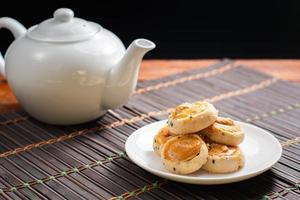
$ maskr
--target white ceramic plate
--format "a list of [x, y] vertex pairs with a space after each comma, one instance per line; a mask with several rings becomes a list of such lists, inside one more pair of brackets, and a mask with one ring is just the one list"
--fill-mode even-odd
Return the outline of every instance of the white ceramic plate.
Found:
[[208, 173], [203, 170], [200, 170], [194, 173], [187, 175], [179, 175], [171, 173], [165, 169], [159, 156], [154, 153], [152, 146], [154, 136], [166, 122], [166, 120], [156, 122], [145, 126], [135, 131], [127, 140], [125, 146], [126, 152], [130, 159], [137, 165], [151, 173], [161, 177], [175, 181], [194, 184], [203, 184], [207, 185], [214, 184], [222, 184], [240, 181], [259, 175], [269, 169], [280, 159], [282, 151], [281, 145], [275, 137], [268, 132], [260, 128], [250, 124], [241, 122], [235, 122], [238, 124], [245, 130], [245, 138], [242, 144], [239, 145], [245, 155], [245, 166], [237, 172], [224, 174], [214, 174]]

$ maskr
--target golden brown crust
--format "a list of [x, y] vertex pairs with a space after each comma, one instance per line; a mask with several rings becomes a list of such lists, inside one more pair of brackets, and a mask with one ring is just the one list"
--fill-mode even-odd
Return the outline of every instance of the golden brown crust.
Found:
[[233, 172], [238, 170], [242, 167], [244, 166], [244, 156], [242, 152], [239, 147], [228, 146], [221, 144], [213, 143], [211, 143], [207, 146], [209, 146], [207, 161], [203, 166], [202, 168], [207, 171], [213, 173], [226, 173]]
[[208, 150], [205, 143], [199, 136], [195, 134], [190, 134], [192, 135], [187, 135], [175, 136], [166, 142], [162, 149], [161, 154], [162, 160], [167, 170], [168, 170], [174, 173], [181, 174], [188, 174], [198, 170], [206, 161]]
[[218, 117], [216, 121], [212, 125], [201, 131], [201, 133], [206, 135], [209, 139], [215, 142], [228, 145], [235, 146], [236, 146], [242, 142], [244, 138], [244, 133], [241, 127], [235, 123], [232, 119], [228, 118]]
[[164, 157], [169, 160], [176, 160], [183, 161], [192, 159], [194, 157], [199, 154], [201, 146], [201, 140], [200, 142], [199, 138], [195, 137], [192, 135], [187, 135], [183, 137], [178, 137], [174, 140], [170, 141], [168, 145], [168, 150], [163, 153], [165, 153]]
[[167, 125], [164, 126], [164, 127], [160, 129], [158, 133], [155, 135], [153, 143], [153, 148], [156, 153], [160, 156], [161, 152], [161, 150], [164, 144], [170, 139], [171, 135], [169, 133], [169, 129]]
[[218, 113], [214, 106], [211, 104], [207, 102], [196, 102], [192, 103], [185, 103], [178, 105], [175, 109], [170, 115], [168, 121], [169, 131], [170, 129], [171, 134], [175, 135], [184, 134], [195, 133], [209, 126], [214, 123], [217, 118], [218, 114]]

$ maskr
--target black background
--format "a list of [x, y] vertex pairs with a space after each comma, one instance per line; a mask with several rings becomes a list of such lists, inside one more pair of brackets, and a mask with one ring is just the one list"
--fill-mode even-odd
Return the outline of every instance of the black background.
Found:
[[[286, 1], [275, 0], [271, 1], [199, 1], [127, 1], [108, 0], [95, 2], [87, 1], [50, 1], [46, 2], [40, 1], [36, 2], [24, 1], [24, 6], [20, 2], [4, 0], [0, 8], [0, 16], [9, 16], [18, 20], [27, 28], [44, 20], [51, 17], [55, 9], [61, 7], [68, 7], [73, 9], [76, 16], [98, 23], [117, 34], [127, 47], [134, 38], [143, 37], [152, 40], [157, 44], [157, 48], [145, 57], [149, 58], [220, 58], [224, 57], [237, 58], [300, 58], [300, 0]], [[1, 28], [0, 35], [0, 48], [3, 53], [14, 37], [7, 31]]]

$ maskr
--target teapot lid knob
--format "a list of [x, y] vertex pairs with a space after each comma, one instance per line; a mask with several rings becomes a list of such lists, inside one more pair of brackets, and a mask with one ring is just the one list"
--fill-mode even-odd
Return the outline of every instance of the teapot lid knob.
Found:
[[58, 21], [64, 22], [68, 22], [72, 20], [74, 16], [74, 12], [70, 9], [66, 8], [61, 8], [57, 9], [54, 13], [54, 19]]

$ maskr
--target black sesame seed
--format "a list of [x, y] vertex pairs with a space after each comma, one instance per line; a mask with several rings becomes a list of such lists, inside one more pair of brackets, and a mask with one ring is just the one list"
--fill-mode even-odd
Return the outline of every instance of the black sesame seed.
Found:
[[189, 118], [192, 119], [192, 115], [190, 115]]
[[212, 163], [215, 164], [215, 160], [213, 158]]
[[171, 127], [173, 126], [173, 122], [171, 122], [169, 123]]
[[174, 166], [173, 171], [176, 171], [176, 168]]

